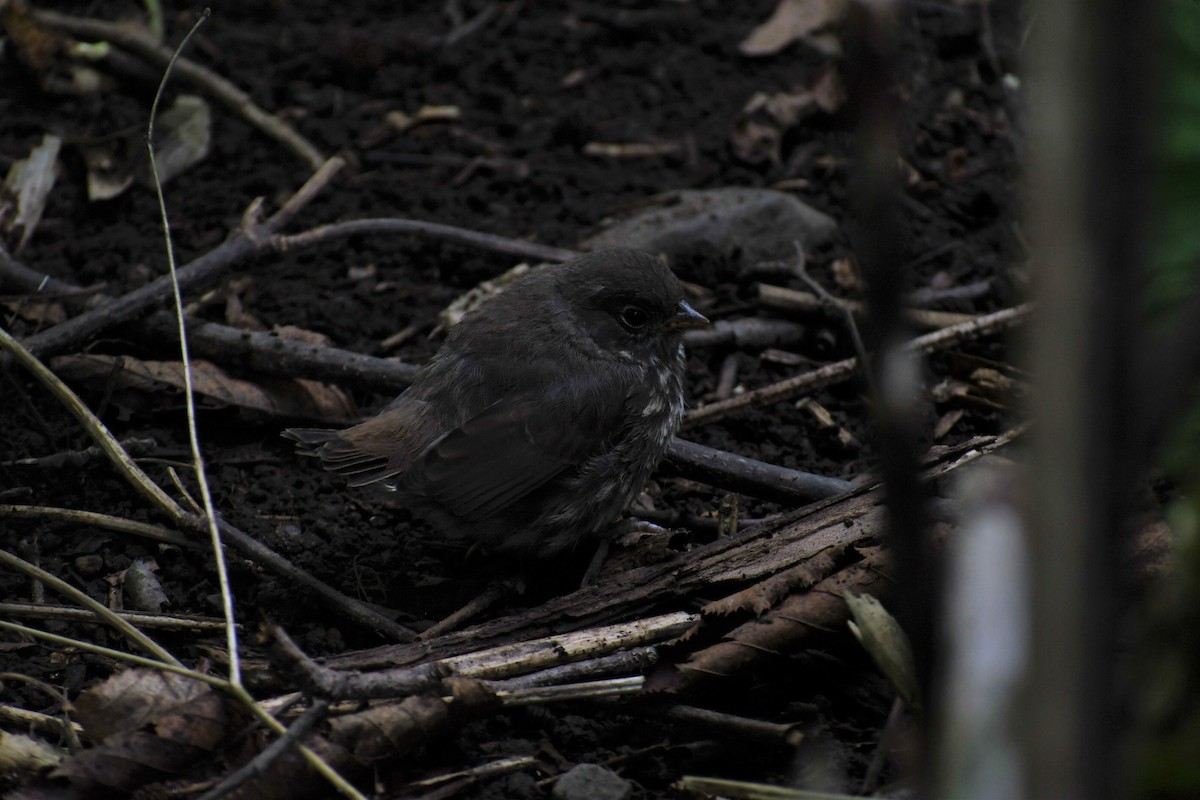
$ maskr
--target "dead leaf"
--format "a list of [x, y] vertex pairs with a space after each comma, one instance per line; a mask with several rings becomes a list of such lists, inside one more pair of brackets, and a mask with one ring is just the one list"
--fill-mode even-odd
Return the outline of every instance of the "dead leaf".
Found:
[[778, 165], [781, 160], [781, 133], [776, 127], [751, 120], [741, 116], [734, 121], [730, 136], [730, 141], [735, 157], [748, 164], [759, 164], [767, 162]]
[[[193, 165], [207, 157], [211, 142], [211, 112], [207, 103], [202, 97], [184, 94], [178, 97], [171, 107], [159, 114], [156, 124], [156, 145], [155, 158], [159, 180], [164, 185]], [[148, 185], [152, 185], [152, 175], [147, 161], [144, 168], [139, 170], [139, 178]]]
[[[352, 400], [338, 387], [302, 379], [263, 377], [253, 381], [233, 377], [211, 362], [196, 359], [192, 363], [193, 386], [198, 395], [220, 404], [255, 409], [275, 414], [323, 419], [332, 422], [349, 422], [357, 418], [357, 410]], [[184, 375], [181, 362], [145, 361], [131, 358], [100, 355], [72, 355], [55, 358], [51, 366], [61, 377], [84, 382], [103, 382], [105, 386], [152, 392], [159, 391], [164, 387], [184, 388]]]
[[67, 316], [65, 309], [60, 302], [40, 298], [35, 295], [27, 295], [18, 299], [4, 303], [4, 307], [20, 318], [39, 327], [56, 325], [66, 320]]
[[876, 598], [866, 592], [856, 596], [846, 589], [842, 594], [854, 619], [847, 621], [850, 629], [909, 708], [914, 709], [920, 708], [920, 699], [914, 659], [909, 641], [901, 626]]
[[845, 101], [845, 95], [836, 69], [832, 67], [823, 72], [813, 85], [792, 92], [754, 93], [739, 112], [731, 127], [730, 139], [733, 150], [739, 159], [751, 164], [767, 162], [779, 163], [781, 159], [781, 144], [785, 133], [805, 119], [816, 114], [837, 112]]
[[106, 200], [119, 196], [132, 184], [133, 179], [131, 167], [132, 162], [128, 154], [128, 147], [121, 139], [115, 138], [110, 140], [80, 145], [87, 169], [87, 187], [89, 200], [96, 201]]
[[781, 51], [789, 45], [840, 21], [845, 14], [848, 7], [846, 0], [781, 0], [770, 18], [753, 30], [739, 46], [740, 51], [747, 56], [758, 57], [772, 55]]
[[67, 46], [67, 40], [37, 20], [31, 12], [28, 3], [21, 0], [0, 3], [0, 25], [12, 53], [20, 63], [36, 77], [40, 84], [44, 84], [45, 77], [53, 65], [55, 59]]
[[78, 718], [90, 738], [98, 744], [63, 761], [50, 776], [69, 779], [76, 790], [103, 786], [110, 791], [130, 791], [156, 779], [177, 774], [199, 761], [212, 759], [217, 751], [242, 724], [240, 717], [223, 697], [202, 682], [174, 674], [145, 669], [129, 669], [82, 693], [76, 703]]
[[[58, 158], [62, 142], [60, 137], [45, 133], [40, 144], [32, 149], [27, 158], [16, 161], [9, 169], [4, 184], [4, 197], [0, 209], [0, 219], [4, 220], [5, 231], [10, 234], [20, 229], [20, 237], [13, 252], [19, 254], [36, 229], [44, 210], [46, 201], [56, 181]], [[7, 208], [16, 208], [15, 214], [7, 214]]]
[[855, 261], [851, 258], [847, 257], [834, 260], [832, 267], [833, 277], [838, 287], [847, 291], [862, 289], [862, 282]]
[[521, 263], [496, 277], [482, 282], [458, 297], [439, 313], [440, 327], [449, 329], [459, 322], [466, 313], [502, 291], [518, 278], [533, 269], [526, 263]]
[[153, 570], [158, 570], [155, 562], [140, 558], [135, 560], [124, 572], [123, 589], [131, 603], [125, 607], [147, 612], [160, 613], [170, 602]]

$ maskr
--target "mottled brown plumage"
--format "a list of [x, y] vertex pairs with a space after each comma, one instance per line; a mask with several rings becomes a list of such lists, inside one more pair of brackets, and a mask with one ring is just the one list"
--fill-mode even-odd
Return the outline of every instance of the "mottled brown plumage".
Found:
[[680, 283], [658, 259], [635, 250], [606, 250], [532, 272], [466, 316], [450, 333], [443, 347], [407, 390], [377, 416], [347, 430], [288, 429], [284, 434], [357, 486], [380, 483], [401, 491], [413, 506], [453, 533], [469, 536], [494, 549], [550, 556], [590, 536], [601, 536], [640, 492], [679, 425], [684, 411], [682, 330], [708, 322], [686, 303]]

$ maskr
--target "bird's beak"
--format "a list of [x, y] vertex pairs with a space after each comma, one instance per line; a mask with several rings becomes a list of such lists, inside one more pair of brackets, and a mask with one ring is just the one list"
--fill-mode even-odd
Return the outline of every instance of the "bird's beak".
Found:
[[678, 331], [703, 327], [710, 324], [708, 319], [693, 308], [685, 300], [681, 300], [674, 315], [663, 322], [661, 326], [663, 330], [672, 331]]

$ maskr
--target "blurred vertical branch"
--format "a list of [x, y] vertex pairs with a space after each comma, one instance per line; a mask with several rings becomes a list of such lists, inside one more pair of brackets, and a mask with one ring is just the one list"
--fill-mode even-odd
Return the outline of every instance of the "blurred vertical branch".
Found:
[[909, 333], [902, 314], [906, 256], [899, 217], [901, 205], [898, 163], [902, 116], [897, 36], [896, 3], [891, 0], [859, 0], [850, 5], [846, 63], [847, 107], [855, 116], [856, 139], [851, 201], [854, 218], [850, 239], [866, 285], [866, 297], [871, 315], [863, 337], [867, 350], [875, 354], [867, 366], [873, 380], [873, 437], [887, 494], [888, 536], [902, 581], [898, 608], [910, 639], [922, 693], [929, 697], [938, 580], [927, 532], [926, 491], [919, 481], [917, 400], [921, 393], [918, 359], [904, 349]]
[[1036, 422], [1029, 513], [1032, 589], [1032, 653], [1022, 718], [1027, 797], [1093, 800], [1114, 796], [1116, 785], [1116, 718], [1123, 696], [1114, 683], [1118, 547], [1129, 509], [1130, 494], [1145, 454], [1135, 451], [1133, 352], [1140, 321], [1147, 203], [1149, 92], [1153, 3], [1130, 3], [1119, 0], [1047, 0], [1037, 6], [1031, 41], [1029, 219], [1033, 233], [1038, 311], [1028, 355], [1038, 389], [1032, 410]]

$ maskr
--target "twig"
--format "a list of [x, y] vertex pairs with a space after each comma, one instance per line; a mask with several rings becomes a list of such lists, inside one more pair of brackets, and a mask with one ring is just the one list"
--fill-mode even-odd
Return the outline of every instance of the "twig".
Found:
[[[848, 299], [831, 297], [831, 301], [822, 302], [821, 298], [810, 293], [770, 284], [758, 283], [759, 302], [764, 306], [771, 309], [810, 311], [829, 310], [861, 316], [867, 313], [866, 306], [861, 302]], [[976, 315], [917, 308], [905, 308], [902, 313], [906, 321], [919, 328], [933, 330], [969, 321], [976, 318]]]
[[146, 141], [150, 166], [160, 211], [169, 271], [175, 304], [184, 381], [189, 441], [195, 473], [203, 505], [203, 519], [209, 531], [212, 550], [217, 570], [226, 634], [229, 663], [229, 681], [234, 686], [241, 686], [241, 675], [237, 628], [227, 566], [216, 518], [216, 514], [200, 448], [195, 406], [195, 392], [187, 342], [182, 295], [179, 283], [167, 209], [157, 165], [153, 136], [158, 107], [171, 72], [185, 46], [210, 14], [206, 8], [173, 53], [165, 68], [152, 104], [147, 126]]
[[441, 635], [457, 628], [465, 622], [472, 619], [493, 606], [503, 598], [506, 586], [501, 582], [493, 582], [478, 595], [469, 602], [425, 630], [418, 636], [418, 640], [428, 639]]
[[986, 296], [993, 288], [993, 283], [989, 278], [967, 284], [942, 288], [924, 287], [913, 291], [904, 296], [905, 305], [911, 307], [922, 307], [951, 300], [975, 300]]
[[937, 563], [929, 547], [928, 487], [920, 481], [918, 461], [920, 374], [901, 305], [905, 272], [896, 266], [905, 262], [901, 218], [902, 196], [894, 161], [898, 158], [902, 111], [894, 87], [899, 79], [898, 3], [893, 0], [864, 0], [849, 3], [846, 82], [847, 94], [858, 113], [854, 138], [858, 156], [850, 185], [851, 204], [858, 223], [850, 239], [863, 275], [871, 325], [865, 332], [873, 357], [863, 362], [872, 392], [872, 437], [879, 473], [885, 486], [888, 541], [897, 572], [905, 578], [896, 599], [901, 613], [907, 615], [907, 628], [921, 691], [930, 691], [939, 595]]
[[709, 347], [728, 346], [740, 348], [782, 347], [802, 341], [807, 330], [805, 326], [791, 321], [755, 317], [730, 320], [717, 320], [707, 327], [686, 331], [683, 336], [684, 343], [689, 349]]
[[[176, 66], [180, 75], [200, 87], [244, 118], [249, 123], [282, 144], [315, 170], [327, 160], [316, 147], [291, 126], [278, 117], [267, 112], [253, 102], [249, 95], [225, 78], [189, 59], [179, 58]], [[45, 10], [35, 10], [32, 15], [41, 22], [74, 35], [104, 40], [117, 45], [161, 66], [167, 66], [175, 56], [172, 49], [161, 45], [151, 37], [136, 28], [92, 19], [76, 17]]]
[[379, 218], [368, 218], [324, 225], [297, 234], [272, 236], [271, 247], [278, 252], [287, 252], [291, 250], [350, 236], [381, 233], [405, 235], [419, 234], [454, 243], [539, 261], [562, 262], [579, 255], [577, 251], [529, 242], [518, 239], [438, 223], [407, 219]]
[[362, 628], [373, 631], [383, 637], [395, 642], [410, 642], [415, 640], [417, 635], [414, 631], [387, 618], [366, 604], [348, 596], [296, 566], [284, 557], [225, 520], [219, 520], [220, 530], [225, 540], [247, 558], [296, 583], [330, 604], [331, 609]]
[[[232, 238], [180, 268], [177, 279], [181, 289], [196, 288], [218, 278], [238, 263], [260, 253], [268, 246], [267, 239], [327, 185], [345, 162], [334, 157], [312, 176], [289, 200], [282, 209], [263, 223], [253, 221], [260, 203], [256, 200], [247, 210], [243, 226]], [[97, 306], [44, 332], [29, 337], [22, 342], [30, 352], [42, 357], [71, 350], [106, 328], [129, 320], [167, 298], [173, 292], [171, 275], [164, 275], [116, 299], [96, 297]]]
[[[835, 298], [820, 284], [810, 277], [807, 271], [807, 261], [806, 256], [799, 242], [794, 242], [797, 258], [795, 272], [804, 283], [814, 290], [829, 308], [839, 311], [843, 315], [847, 328], [852, 340], [858, 361], [872, 398], [878, 397], [878, 389], [871, 371], [866, 349], [863, 343], [855, 317], [855, 311], [850, 305]], [[859, 313], [866, 309], [860, 306]]]
[[[537, 759], [530, 756], [517, 756], [501, 759], [464, 770], [439, 775], [411, 782], [403, 788], [409, 795], [413, 790], [429, 789], [453, 782], [455, 787], [462, 787], [486, 778], [498, 776], [537, 765]], [[438, 794], [437, 797], [448, 797], [448, 794]], [[423, 800], [429, 795], [422, 795]]]
[[[223, 629], [224, 621], [218, 618], [122, 611], [112, 611], [116, 615], [132, 624], [148, 628], [157, 628], [167, 630], [187, 630], [198, 631]], [[63, 620], [81, 622], [94, 622], [94, 615], [87, 610], [74, 607], [12, 602], [0, 602], [0, 613], [19, 618]]]
[[67, 716], [73, 707], [64, 689], [54, 686], [34, 677], [15, 672], [0, 672], [0, 686], [5, 681], [13, 681], [22, 682], [41, 690], [55, 702], [61, 715], [58, 719], [58, 732], [64, 736], [73, 752], [78, 751], [82, 745], [77, 734], [80, 732]]
[[7, 705], [0, 705], [0, 720], [25, 730], [35, 730], [50, 735], [63, 735], [76, 737], [83, 732], [83, 726], [73, 721], [18, 707]]
[[[684, 429], [715, 421], [746, 407], [767, 405], [789, 399], [803, 393], [817, 390], [838, 383], [854, 374], [858, 360], [852, 357], [768, 386], [746, 392], [730, 399], [705, 405], [691, 411], [685, 419]], [[1028, 303], [979, 317], [969, 322], [932, 332], [911, 340], [907, 345], [907, 351], [914, 353], [927, 353], [962, 341], [989, 335], [1013, 326], [1023, 321], [1030, 315], [1032, 308]]]
[[55, 522], [64, 522], [115, 531], [177, 546], [198, 549], [202, 547], [184, 535], [151, 523], [128, 519], [94, 511], [81, 511], [77, 509], [61, 509], [55, 506], [0, 505], [0, 517], [23, 517], [35, 519], [51, 519]]
[[903, 718], [904, 702], [898, 695], [894, 700], [890, 710], [866, 773], [861, 783], [859, 791], [861, 795], [868, 795], [874, 792], [878, 784], [879, 777], [885, 764], [898, 728]]
[[665, 461], [686, 478], [742, 492], [766, 499], [789, 503], [802, 502], [843, 493], [856, 487], [848, 481], [821, 476], [781, 467], [676, 438], [670, 443]]
[[305, 693], [332, 700], [351, 699], [374, 699], [405, 696], [434, 689], [453, 673], [444, 662], [434, 662], [414, 667], [401, 667], [378, 673], [361, 673], [350, 671], [335, 671], [319, 665], [302, 650], [280, 626], [270, 625], [263, 631], [268, 640], [269, 655], [276, 669], [288, 672]]
[[789, 746], [796, 746], [804, 739], [803, 733], [798, 724], [775, 723], [733, 715], [708, 709], [685, 705], [677, 705], [666, 708], [666, 717], [689, 723], [697, 723], [732, 733], [738, 738], [745, 737], [780, 742]]
[[491, 686], [499, 691], [576, 682], [582, 678], [595, 678], [606, 675], [618, 674], [643, 673], [658, 662], [658, 650], [656, 646], [643, 646], [623, 650], [607, 655], [550, 668], [512, 678], [491, 682]]
[[559, 702], [616, 697], [641, 693], [645, 680], [642, 676], [629, 677], [561, 685], [524, 688], [510, 691], [497, 691], [496, 696], [505, 706], [514, 707]]
[[[296, 670], [305, 690], [333, 699], [371, 699], [402, 696], [430, 689], [449, 676], [497, 682], [512, 676], [547, 670], [571, 662], [606, 656], [618, 650], [633, 648], [679, 636], [696, 624], [699, 615], [680, 611], [643, 619], [534, 639], [426, 661], [419, 665], [390, 668], [375, 672], [353, 672], [319, 665], [302, 652], [281, 629], [271, 627], [271, 657], [277, 668]], [[630, 668], [640, 671], [643, 660], [635, 657], [626, 661]], [[564, 675], [578, 677], [579, 672], [567, 670]], [[273, 699], [272, 706], [291, 697]], [[518, 686], [524, 686], [526, 681], [517, 681]]]
[[[65, 466], [82, 466], [93, 460], [106, 457], [99, 446], [93, 445], [81, 450], [66, 450], [44, 456], [1, 461], [0, 466], [14, 466], [48, 468], [59, 468]], [[159, 446], [154, 438], [131, 437], [119, 441], [120, 446], [131, 455], [141, 455], [152, 452]]]
[[[189, 317], [187, 328], [188, 341], [196, 355], [226, 366], [234, 366], [262, 374], [295, 377], [299, 376], [342, 384], [350, 382], [360, 388], [381, 392], [394, 392], [408, 385], [420, 369], [415, 365], [291, 339], [272, 333], [254, 332]], [[179, 337], [173, 315], [165, 311], [154, 314], [143, 325], [143, 329], [172, 342]]]
[[197, 800], [216, 800], [229, 794], [251, 778], [265, 774], [269, 767], [281, 757], [303, 737], [307, 735], [327, 715], [329, 704], [327, 700], [315, 699], [307, 710], [298, 717], [287, 729], [285, 733], [277, 738], [247, 763], [228, 775], [215, 786], [200, 796]]
[[721, 778], [686, 775], [675, 785], [678, 789], [687, 794], [709, 797], [719, 797], [731, 800], [850, 800], [851, 796], [839, 793], [803, 790], [782, 786]]

